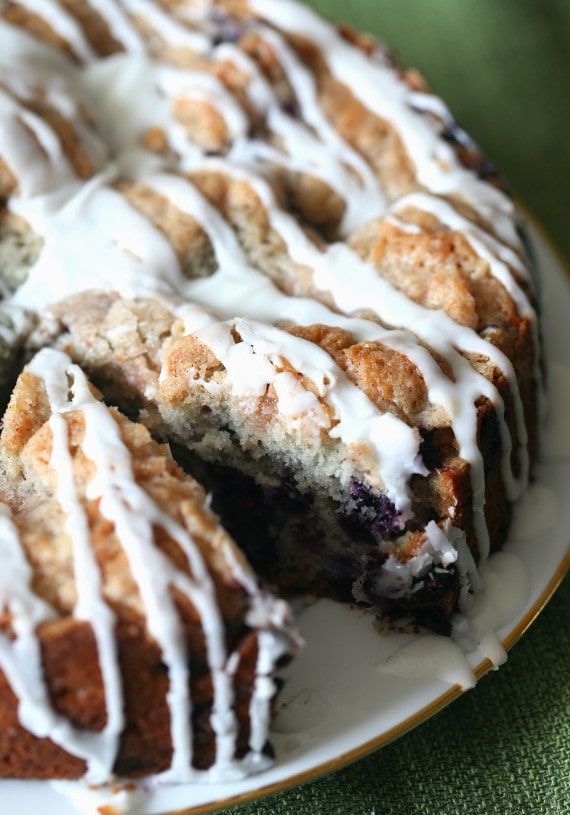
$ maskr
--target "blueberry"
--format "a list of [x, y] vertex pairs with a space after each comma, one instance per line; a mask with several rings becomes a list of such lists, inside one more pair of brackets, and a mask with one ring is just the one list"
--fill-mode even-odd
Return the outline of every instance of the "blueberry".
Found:
[[349, 486], [347, 495], [340, 509], [341, 516], [352, 525], [368, 532], [373, 539], [382, 539], [401, 529], [400, 516], [393, 504], [387, 496], [357, 481], [352, 479]]
[[222, 43], [235, 43], [239, 41], [246, 32], [245, 26], [240, 24], [235, 20], [228, 17], [219, 10], [215, 9], [209, 14], [209, 18], [215, 27], [215, 33], [213, 41], [214, 45], [218, 45]]

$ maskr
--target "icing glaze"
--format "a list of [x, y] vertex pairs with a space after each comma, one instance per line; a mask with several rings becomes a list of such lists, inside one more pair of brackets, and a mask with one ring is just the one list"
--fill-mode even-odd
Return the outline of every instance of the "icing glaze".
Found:
[[328, 23], [307, 7], [292, 0], [250, 0], [249, 5], [259, 15], [288, 33], [303, 37], [307, 31], [311, 39], [323, 54], [332, 73], [341, 83], [346, 84], [366, 108], [395, 125], [414, 163], [420, 183], [435, 194], [458, 194], [472, 205], [498, 229], [502, 238], [517, 246], [519, 242], [512, 224], [513, 204], [507, 196], [479, 179], [461, 166], [449, 145], [439, 138], [437, 131], [415, 113], [413, 106], [415, 95], [387, 66], [368, 59], [363, 53], [346, 42], [332, 25]]
[[513, 521], [509, 530], [509, 540], [516, 541], [537, 539], [546, 533], [555, 522], [559, 512], [558, 499], [553, 490], [539, 483], [531, 483], [526, 493], [516, 504], [514, 514]]
[[474, 687], [476, 683], [475, 677], [465, 654], [451, 639], [433, 634], [424, 634], [413, 639], [399, 649], [392, 655], [378, 665], [378, 672], [404, 678], [439, 678], [451, 684], [457, 684], [464, 690]]
[[74, 17], [58, 4], [54, 4], [47, 0], [21, 0], [20, 5], [33, 14], [49, 22], [51, 29], [65, 41], [72, 49], [75, 56], [82, 60], [88, 61], [95, 58], [96, 54], [91, 47], [81, 27]]
[[481, 656], [489, 659], [496, 667], [506, 662], [507, 656], [498, 632], [501, 626], [513, 620], [524, 608], [530, 594], [530, 578], [526, 564], [519, 556], [512, 552], [501, 551], [493, 554], [480, 566], [480, 572], [482, 587], [480, 591], [465, 598], [461, 613], [456, 616], [453, 625], [452, 639], [463, 649], [469, 651], [476, 649]]
[[530, 582], [527, 568], [523, 560], [512, 552], [498, 552], [490, 556], [481, 567], [481, 585], [477, 593], [464, 598], [462, 610], [454, 619], [452, 638], [425, 633], [411, 639], [399, 647], [378, 665], [378, 672], [416, 679], [420, 677], [438, 678], [467, 690], [475, 686], [476, 680], [468, 655], [475, 651], [479, 661], [487, 657], [496, 668], [506, 661], [507, 656], [498, 633], [501, 626], [513, 620], [523, 609], [530, 593]]
[[[384, 220], [408, 235], [422, 230], [403, 216], [408, 207], [435, 217], [443, 228], [456, 230], [512, 299], [521, 317], [535, 323], [511, 199], [464, 168], [432, 119], [448, 122], [450, 113], [436, 96], [411, 90], [386, 63], [368, 58], [310, 10], [290, 0], [249, 0], [255, 19], [246, 24], [273, 54], [285, 72], [296, 105], [290, 110], [253, 59], [234, 42], [218, 42], [218, 25], [209, 2], [168, 11], [149, 0], [90, 0], [124, 51], [101, 60], [75, 18], [54, 0], [19, 0], [21, 6], [44, 19], [67, 44], [76, 61], [0, 20], [0, 155], [18, 183], [6, 206], [44, 240], [42, 250], [27, 279], [3, 308], [38, 312], [67, 296], [91, 288], [112, 289], [127, 297], [159, 296], [173, 307], [189, 333], [209, 346], [226, 367], [225, 387], [234, 397], [259, 397], [271, 384], [283, 419], [312, 444], [324, 434], [346, 447], [347, 455], [368, 485], [385, 490], [404, 520], [410, 515], [410, 476], [425, 472], [419, 453], [419, 432], [397, 417], [379, 410], [346, 376], [324, 350], [283, 330], [281, 320], [294, 325], [326, 324], [348, 330], [356, 341], [379, 342], [411, 359], [424, 379], [430, 404], [444, 410], [461, 455], [470, 465], [475, 527], [480, 557], [488, 555], [489, 537], [484, 514], [485, 474], [477, 439], [477, 403], [483, 396], [494, 405], [499, 424], [502, 472], [509, 501], [520, 498], [528, 481], [527, 434], [516, 374], [508, 358], [490, 342], [444, 314], [421, 306], [398, 291], [343, 241], [365, 223]], [[84, 518], [74, 488], [66, 445], [65, 412], [80, 409], [86, 419], [85, 450], [97, 466], [89, 495], [99, 498], [127, 553], [148, 614], [149, 629], [162, 648], [171, 679], [169, 695], [174, 751], [168, 781], [190, 778], [188, 671], [169, 586], [187, 593], [204, 621], [216, 698], [212, 720], [219, 747], [212, 775], [226, 777], [260, 767], [273, 687], [269, 675], [283, 645], [264, 631], [259, 636], [258, 675], [251, 703], [251, 754], [238, 768], [232, 760], [235, 733], [231, 681], [236, 666], [224, 651], [220, 617], [208, 575], [187, 535], [150, 504], [129, 476], [128, 458], [111, 414], [91, 396], [80, 370], [47, 351], [30, 369], [45, 380], [54, 414], [50, 422], [55, 441], [51, 464], [59, 475], [58, 495], [74, 545], [79, 601], [74, 615], [93, 624], [102, 663], [110, 719], [104, 732], [85, 751], [72, 732], [58, 736], [70, 751], [87, 758], [93, 778], [109, 773], [121, 725], [120, 690], [110, 634], [113, 621], [101, 598], [97, 569], [88, 552]], [[415, 169], [417, 189], [392, 203], [363, 156], [337, 133], [321, 108], [316, 80], [293, 46], [290, 37], [310, 38], [334, 79], [346, 86], [363, 106], [395, 129]], [[247, 257], [232, 227], [191, 181], [196, 171], [217, 173], [250, 187], [292, 263], [308, 271], [308, 296], [285, 295]], [[209, 277], [186, 279], [172, 247], [161, 231], [132, 206], [118, 187], [119, 181], [136, 182], [167, 200], [201, 227], [212, 245], [217, 268]], [[430, 568], [456, 565], [463, 577], [462, 602], [482, 583], [463, 537], [449, 520], [443, 527], [428, 523], [424, 548], [404, 567], [392, 558], [382, 574], [397, 592]], [[328, 241], [310, 234], [281, 204], [272, 184], [279, 170], [321, 180], [343, 202], [337, 240]], [[27, 105], [34, 98], [38, 72], [49, 86], [46, 101], [72, 124], [93, 165], [90, 179], [77, 178], [55, 129]], [[190, 138], [175, 110], [180, 100], [204, 103], [216, 111], [226, 130], [225, 144], [214, 157]], [[162, 524], [192, 560], [192, 578], [177, 575], [152, 548], [152, 524]], [[466, 355], [487, 359], [509, 382], [518, 442], [516, 456], [499, 391], [467, 361]], [[208, 70], [182, 69], [154, 57], [137, 22], [143, 19], [168, 46], [185, 50]], [[231, 566], [252, 595], [251, 621], [283, 618], [284, 607], [266, 602], [236, 559]], [[20, 708], [40, 711], [55, 733], [59, 724], [49, 716], [36, 670], [33, 693], [22, 684]], [[223, 63], [232, 64], [247, 79], [241, 100], [219, 77]], [[406, 672], [432, 641], [414, 646], [391, 670]], [[153, 154], [143, 146], [149, 130], [160, 131], [168, 149]], [[247, 104], [263, 123], [264, 136], [251, 127]], [[75, 382], [71, 402], [62, 384], [71, 370]], [[16, 532], [4, 513], [0, 522], [14, 545]], [[455, 665], [464, 686], [470, 685], [463, 663]], [[33, 654], [34, 639], [29, 630], [21, 635]], [[13, 684], [23, 683], [14, 661]], [[445, 375], [436, 358], [443, 358], [451, 374]], [[201, 382], [206, 391], [221, 385]]]

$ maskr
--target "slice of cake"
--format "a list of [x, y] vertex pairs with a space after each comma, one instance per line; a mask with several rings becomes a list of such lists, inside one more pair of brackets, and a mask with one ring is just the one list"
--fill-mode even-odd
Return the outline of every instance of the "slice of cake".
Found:
[[43, 349], [19, 377], [5, 417], [0, 443], [1, 476], [0, 547], [3, 565], [0, 580], [0, 775], [21, 778], [79, 778], [106, 782], [114, 773], [126, 777], [155, 775], [175, 781], [237, 777], [267, 765], [266, 751], [276, 664], [288, 658], [298, 644], [286, 604], [261, 587], [244, 558], [212, 512], [204, 490], [175, 464], [167, 448], [153, 441], [146, 429], [105, 404], [82, 371], [62, 352]]

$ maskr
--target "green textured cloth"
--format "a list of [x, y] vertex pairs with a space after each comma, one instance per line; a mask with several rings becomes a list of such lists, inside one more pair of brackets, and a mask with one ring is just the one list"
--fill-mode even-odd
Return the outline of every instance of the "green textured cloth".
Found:
[[[482, 679], [479, 685], [417, 729], [355, 764], [312, 783], [232, 810], [235, 815], [420, 815], [559, 815], [570, 812], [570, 581], [568, 577], [539, 619], [511, 652], [506, 666]], [[466, 129], [508, 178], [514, 191], [539, 219], [569, 261], [570, 249], [570, 0], [312, 0], [312, 5], [331, 18], [372, 32], [391, 45], [404, 65], [417, 67]]]

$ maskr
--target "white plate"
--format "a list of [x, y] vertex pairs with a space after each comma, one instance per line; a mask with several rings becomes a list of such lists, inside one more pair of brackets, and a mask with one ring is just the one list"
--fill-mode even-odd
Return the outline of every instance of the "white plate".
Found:
[[[272, 739], [277, 757], [273, 768], [242, 781], [223, 785], [185, 785], [139, 793], [130, 803], [137, 815], [156, 815], [176, 811], [194, 815], [254, 799], [323, 775], [363, 756], [421, 723], [461, 694], [461, 687], [440, 677], [450, 660], [430, 659], [416, 651], [399, 667], [412, 676], [393, 676], [378, 669], [380, 664], [405, 641], [402, 635], [374, 631], [369, 615], [324, 601], [301, 612], [300, 623], [308, 644], [305, 651], [289, 670], [283, 701], [287, 703]], [[543, 457], [537, 469], [536, 482], [525, 505], [516, 511], [515, 534], [507, 546], [507, 565], [521, 567], [528, 580], [522, 597], [520, 568], [518, 577], [519, 599], [516, 609], [506, 609], [510, 620], [496, 630], [505, 648], [511, 647], [532, 622], [555, 590], [569, 565], [570, 493], [570, 286], [561, 262], [538, 231], [533, 229], [543, 280], [544, 331], [549, 365], [551, 404]], [[94, 813], [102, 800], [81, 792], [81, 784], [65, 784], [57, 790], [50, 783], [7, 781], [0, 782], [1, 811], [21, 815], [75, 815], [79, 811]], [[481, 677], [492, 665], [481, 648], [467, 656], [477, 678]], [[75, 804], [62, 792], [64, 788], [73, 798]], [[122, 802], [115, 796], [111, 802], [118, 805]]]

